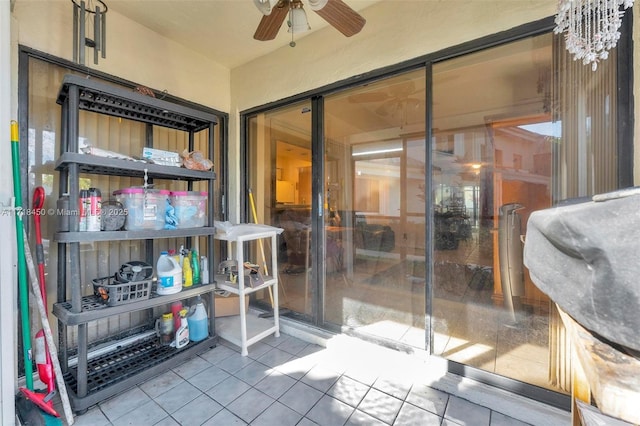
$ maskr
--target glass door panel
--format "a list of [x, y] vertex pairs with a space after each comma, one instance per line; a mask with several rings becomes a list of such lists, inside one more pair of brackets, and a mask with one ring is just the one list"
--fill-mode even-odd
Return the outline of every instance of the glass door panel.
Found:
[[604, 61], [596, 72], [569, 59], [561, 37], [545, 34], [441, 62], [433, 66], [433, 160], [432, 189], [434, 240], [433, 352], [450, 360], [545, 388], [566, 392], [570, 391], [567, 344], [554, 305], [533, 283], [523, 262], [522, 253], [529, 215], [536, 210], [547, 208], [559, 200], [614, 189], [617, 175], [615, 159], [615, 122], [610, 113], [610, 106], [615, 104], [615, 60]]
[[533, 285], [523, 265], [522, 250], [528, 215], [533, 211], [550, 207], [552, 202], [552, 161], [554, 134], [544, 132], [553, 128], [550, 109], [552, 83], [548, 72], [552, 64], [551, 35], [545, 35], [439, 63], [433, 66], [434, 138], [433, 152], [434, 296], [433, 303], [434, 353], [451, 360], [540, 386], [549, 387], [549, 299]]
[[325, 97], [325, 173], [324, 180], [325, 204], [324, 245], [325, 249], [324, 310], [325, 322], [364, 336], [425, 348], [424, 316], [426, 279], [424, 271], [425, 253], [424, 215], [425, 211], [424, 185], [425, 179], [425, 72], [421, 69]]
[[[311, 247], [311, 178], [312, 174], [311, 141], [311, 125], [310, 102], [305, 101], [297, 104], [259, 114], [249, 119], [249, 153], [250, 165], [249, 184], [256, 208], [258, 223], [264, 223], [285, 229], [279, 237], [277, 250], [280, 285], [279, 301], [282, 312], [286, 309], [298, 314], [311, 315], [310, 251]], [[258, 295], [258, 299], [266, 306], [271, 306], [271, 295], [265, 291]], [[253, 253], [255, 263], [262, 264], [262, 252]], [[266, 260], [270, 259], [272, 247], [263, 247]]]

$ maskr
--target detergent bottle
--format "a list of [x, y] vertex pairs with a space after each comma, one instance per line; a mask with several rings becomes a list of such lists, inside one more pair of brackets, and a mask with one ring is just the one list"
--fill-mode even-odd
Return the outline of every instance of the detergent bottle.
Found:
[[199, 257], [198, 253], [196, 249], [192, 249], [189, 255], [191, 260], [192, 272], [192, 276], [193, 284], [197, 285], [201, 283], [201, 273], [200, 266]]
[[186, 317], [187, 313], [187, 309], [182, 309], [180, 312], [181, 325], [175, 335], [175, 341], [174, 343], [177, 350], [185, 346], [189, 343], [189, 329], [188, 322]]
[[191, 265], [191, 260], [189, 256], [188, 255], [183, 257], [183, 283], [184, 287], [191, 287], [193, 284], [193, 271]]
[[188, 317], [187, 317], [189, 329], [189, 336], [190, 340], [195, 342], [203, 340], [208, 337], [209, 333], [208, 324], [209, 326], [208, 316], [203, 301], [200, 296], [197, 297], [195, 305], [190, 308]]

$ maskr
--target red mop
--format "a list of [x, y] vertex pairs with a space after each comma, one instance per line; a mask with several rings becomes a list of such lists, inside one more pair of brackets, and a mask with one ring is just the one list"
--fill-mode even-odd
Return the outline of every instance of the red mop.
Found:
[[[42, 397], [43, 403], [38, 405], [51, 414], [57, 416], [57, 414], [53, 408], [53, 403], [51, 399], [55, 393], [56, 388], [52, 362], [49, 353], [43, 330], [41, 328], [35, 336], [35, 359], [39, 378], [47, 387], [47, 394]], [[34, 226], [36, 241], [36, 259], [38, 266], [40, 291], [45, 309], [47, 305], [45, 271], [45, 262], [41, 228], [41, 218], [43, 211], [45, 200], [45, 189], [40, 186], [35, 188], [33, 196], [32, 207], [34, 214]], [[33, 400], [34, 395], [29, 395], [29, 399]]]

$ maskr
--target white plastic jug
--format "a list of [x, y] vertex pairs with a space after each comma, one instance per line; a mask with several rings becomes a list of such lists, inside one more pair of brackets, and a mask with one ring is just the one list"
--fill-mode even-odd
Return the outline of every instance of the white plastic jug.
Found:
[[202, 299], [198, 296], [195, 306], [191, 307], [187, 319], [190, 332], [190, 340], [195, 342], [203, 340], [208, 337], [209, 333], [208, 324], [209, 326], [208, 316]]
[[156, 267], [156, 271], [158, 278], [156, 293], [160, 295], [168, 295], [177, 293], [182, 290], [182, 270], [180, 266], [173, 257], [169, 256], [167, 251], [163, 251], [158, 259]]

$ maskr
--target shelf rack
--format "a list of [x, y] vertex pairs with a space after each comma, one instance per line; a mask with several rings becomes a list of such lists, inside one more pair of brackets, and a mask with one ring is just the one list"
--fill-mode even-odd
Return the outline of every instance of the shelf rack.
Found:
[[[147, 299], [116, 306], [105, 306], [95, 296], [83, 294], [80, 273], [80, 243], [102, 241], [146, 240], [147, 262], [153, 262], [152, 239], [202, 236], [207, 237], [207, 254], [211, 265], [214, 253], [213, 201], [215, 173], [211, 171], [200, 171], [117, 158], [108, 158], [79, 153], [79, 111], [88, 111], [145, 123], [147, 127], [146, 146], [152, 147], [152, 127], [159, 126], [188, 132], [188, 151], [194, 151], [194, 134], [208, 129], [208, 153], [214, 153], [214, 129], [218, 117], [208, 112], [144, 95], [112, 85], [79, 76], [67, 75], [63, 80], [57, 99], [61, 107], [62, 124], [60, 152], [54, 166], [59, 173], [59, 194], [68, 192], [71, 206], [78, 206], [80, 173], [115, 176], [186, 181], [190, 189], [193, 181], [206, 181], [210, 195], [208, 225], [202, 228], [166, 230], [79, 232], [79, 217], [71, 215], [69, 219], [69, 232], [60, 232], [53, 234], [58, 246], [58, 299], [53, 308], [53, 313], [58, 319], [60, 361], [74, 411], [81, 413], [93, 405], [163, 372], [216, 345], [214, 301], [215, 279], [214, 270], [209, 271], [208, 284], [184, 288], [180, 293], [164, 296], [154, 295]], [[204, 296], [209, 306], [209, 337], [199, 342], [191, 342], [184, 348], [178, 349], [160, 345], [156, 339], [141, 337], [135, 342], [89, 359], [88, 323], [108, 317], [151, 308], [198, 295]], [[69, 364], [68, 327], [77, 327], [77, 364]], [[63, 300], [69, 292], [71, 300]]]

